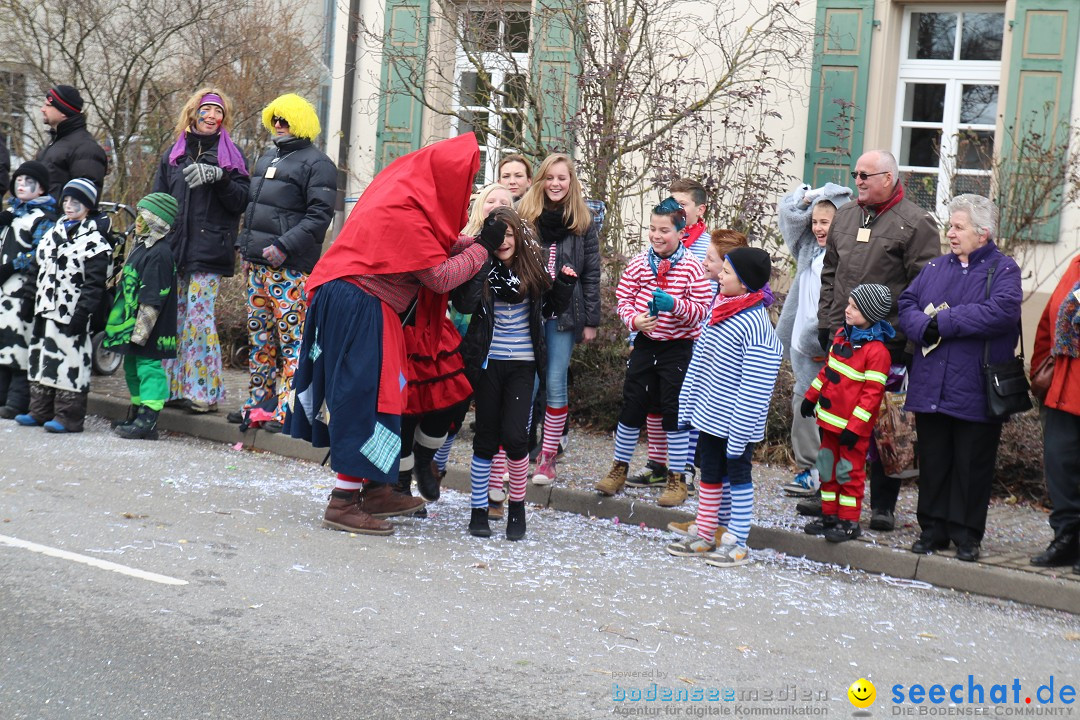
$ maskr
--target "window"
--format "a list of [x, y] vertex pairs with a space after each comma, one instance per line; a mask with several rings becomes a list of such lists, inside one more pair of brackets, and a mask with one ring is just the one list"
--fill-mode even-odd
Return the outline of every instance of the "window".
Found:
[[460, 116], [458, 127], [459, 133], [472, 131], [476, 134], [481, 153], [481, 167], [476, 179], [477, 186], [494, 182], [497, 162], [502, 154], [517, 151], [523, 137], [527, 87], [531, 17], [528, 11], [497, 6], [483, 9], [469, 8], [461, 13], [460, 43], [456, 53], [455, 84], [457, 89], [456, 108]]
[[25, 150], [27, 126], [26, 111], [27, 107], [26, 76], [18, 71], [0, 68], [0, 131], [6, 139], [9, 151], [14, 156], [21, 158], [26, 156]]
[[1004, 33], [1004, 7], [927, 8], [922, 6], [905, 11], [898, 87], [896, 127], [893, 148], [906, 179], [905, 190], [912, 200], [931, 211], [942, 210], [952, 196], [962, 193], [990, 194], [991, 161], [993, 156], [1001, 74], [1001, 55]]

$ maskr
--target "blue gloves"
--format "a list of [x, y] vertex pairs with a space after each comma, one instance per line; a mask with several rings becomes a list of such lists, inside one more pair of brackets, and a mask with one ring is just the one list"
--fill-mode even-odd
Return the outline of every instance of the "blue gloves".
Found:
[[658, 289], [654, 289], [653, 296], [650, 306], [650, 310], [657, 312], [670, 312], [674, 309], [675, 303], [673, 297], [667, 293]]

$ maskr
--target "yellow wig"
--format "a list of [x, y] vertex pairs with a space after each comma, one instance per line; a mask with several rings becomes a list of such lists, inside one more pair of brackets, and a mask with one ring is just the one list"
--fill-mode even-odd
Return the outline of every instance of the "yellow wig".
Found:
[[319, 135], [321, 128], [317, 113], [310, 103], [298, 95], [291, 93], [279, 96], [269, 103], [262, 111], [262, 122], [265, 128], [272, 133], [273, 129], [272, 118], [276, 116], [284, 118], [289, 124], [291, 134], [296, 137], [312, 140]]

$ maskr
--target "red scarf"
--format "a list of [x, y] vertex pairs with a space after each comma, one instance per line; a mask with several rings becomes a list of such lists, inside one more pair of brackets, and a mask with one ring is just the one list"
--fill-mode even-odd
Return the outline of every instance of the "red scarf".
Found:
[[682, 243], [686, 249], [691, 248], [696, 241], [704, 234], [706, 227], [704, 221], [699, 219], [696, 223], [684, 229], [682, 236]]
[[898, 182], [892, 196], [887, 200], [881, 203], [875, 204], [864, 204], [861, 200], [858, 204], [865, 212], [871, 215], [871, 220], [875, 219], [899, 203], [904, 199], [904, 190], [902, 184]]
[[743, 295], [735, 296], [725, 296], [718, 293], [711, 310], [711, 314], [708, 324], [715, 325], [752, 306], [764, 301], [764, 292], [760, 291], [750, 292]]

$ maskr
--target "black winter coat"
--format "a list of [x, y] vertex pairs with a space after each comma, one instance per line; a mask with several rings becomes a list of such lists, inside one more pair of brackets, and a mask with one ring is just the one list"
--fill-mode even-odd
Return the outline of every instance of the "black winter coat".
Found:
[[[291, 138], [267, 149], [256, 163], [242, 230], [237, 245], [243, 259], [256, 264], [268, 264], [261, 253], [272, 243], [287, 254], [282, 267], [310, 273], [320, 256], [323, 240], [332, 220], [337, 188], [337, 168], [328, 156], [313, 146], [309, 139]], [[268, 168], [273, 168], [272, 177], [267, 177]]]
[[10, 154], [6, 142], [6, 138], [0, 133], [0, 198], [8, 191], [10, 185]]
[[[458, 312], [473, 315], [461, 346], [466, 375], [474, 386], [490, 350], [494, 328], [494, 308], [495, 296], [491, 291], [487, 280], [493, 260], [488, 259], [472, 279], [451, 291], [451, 302]], [[565, 312], [577, 285], [577, 279], [560, 274], [540, 301], [533, 301], [530, 305], [529, 326], [537, 372], [541, 380], [545, 377], [546, 359], [546, 342], [543, 327], [544, 320]]]
[[49, 194], [60, 203], [63, 187], [72, 179], [81, 177], [91, 179], [96, 185], [100, 195], [108, 168], [108, 160], [105, 152], [86, 128], [86, 120], [82, 114], [64, 120], [54, 129], [50, 130], [51, 139], [48, 145], [40, 150], [36, 159], [48, 168], [50, 185]]
[[[568, 308], [558, 313], [558, 329], [562, 331], [573, 330], [575, 335], [575, 342], [581, 342], [585, 327], [599, 327], [601, 310], [600, 288], [601, 270], [599, 240], [595, 222], [591, 223], [585, 235], [569, 235], [558, 243], [555, 266], [557, 273], [565, 264], [573, 267], [579, 278], [573, 289], [573, 295]], [[545, 245], [541, 239], [544, 259], [550, 256], [550, 244]]]
[[246, 205], [250, 186], [250, 177], [238, 170], [226, 170], [220, 181], [191, 189], [183, 177], [183, 168], [196, 162], [217, 166], [217, 136], [203, 136], [187, 132], [187, 152], [173, 165], [169, 164], [168, 150], [162, 157], [152, 191], [170, 193], [178, 202], [177, 216], [166, 239], [170, 242], [179, 275], [205, 271], [231, 278], [235, 269], [234, 253], [240, 217]]

